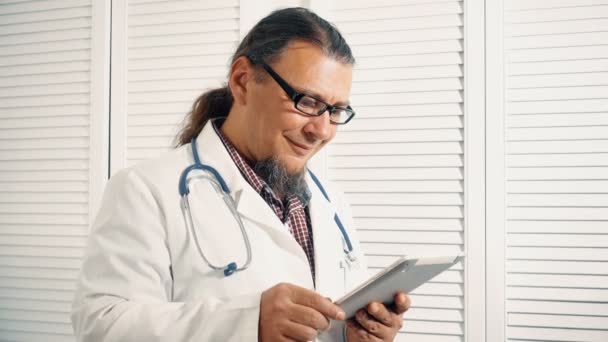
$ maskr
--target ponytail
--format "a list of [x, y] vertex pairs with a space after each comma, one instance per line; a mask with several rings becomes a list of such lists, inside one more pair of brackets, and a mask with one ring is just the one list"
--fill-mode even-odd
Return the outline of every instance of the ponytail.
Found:
[[177, 146], [181, 146], [190, 143], [192, 139], [199, 134], [204, 126], [210, 119], [227, 116], [233, 103], [233, 98], [228, 87], [225, 87], [209, 90], [200, 95], [193, 104], [191, 111], [187, 115], [185, 119], [185, 124], [183, 128], [180, 132], [177, 138]]

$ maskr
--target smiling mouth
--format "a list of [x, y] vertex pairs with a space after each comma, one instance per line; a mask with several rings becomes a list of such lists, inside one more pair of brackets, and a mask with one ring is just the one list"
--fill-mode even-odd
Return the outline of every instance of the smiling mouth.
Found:
[[303, 144], [297, 143], [290, 139], [287, 139], [287, 140], [298, 155], [306, 155], [310, 153], [314, 148], [314, 146], [308, 146]]

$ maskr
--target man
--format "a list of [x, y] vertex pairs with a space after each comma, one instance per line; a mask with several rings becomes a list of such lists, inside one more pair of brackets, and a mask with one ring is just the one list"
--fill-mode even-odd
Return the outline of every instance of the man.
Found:
[[[233, 57], [227, 87], [206, 92], [195, 103], [180, 137], [180, 147], [156, 159], [123, 171], [112, 178], [106, 190], [102, 207], [93, 227], [74, 304], [73, 320], [76, 333], [80, 340], [137, 341], [173, 340], [178, 341], [210, 340], [309, 341], [317, 338], [328, 341], [392, 341], [401, 326], [403, 313], [410, 305], [405, 293], [397, 293], [392, 307], [372, 302], [344, 325], [344, 312], [331, 302], [367, 278], [362, 252], [354, 236], [351, 220], [339, 194], [326, 190], [306, 168], [308, 160], [335, 137], [338, 125], [347, 123], [355, 115], [349, 101], [354, 59], [346, 42], [334, 27], [308, 10], [293, 8], [275, 12], [260, 21], [243, 40]], [[212, 167], [230, 190], [230, 201], [236, 202], [235, 219], [208, 183], [179, 182], [180, 177], [189, 179], [190, 174], [182, 171], [193, 163]], [[189, 211], [179, 205], [178, 185], [187, 198]], [[343, 253], [345, 240], [351, 240], [352, 255]], [[242, 232], [236, 223], [240, 219], [243, 226]]]

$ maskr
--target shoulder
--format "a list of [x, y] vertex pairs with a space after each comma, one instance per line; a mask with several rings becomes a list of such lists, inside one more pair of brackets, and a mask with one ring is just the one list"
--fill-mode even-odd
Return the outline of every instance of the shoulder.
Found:
[[169, 187], [177, 189], [180, 174], [190, 163], [189, 153], [190, 149], [189, 145], [184, 145], [161, 154], [157, 157], [152, 159], [142, 161], [123, 169], [119, 171], [111, 177], [108, 186], [112, 184], [118, 184], [121, 186], [131, 186], [146, 187], [153, 193], [157, 191], [164, 192]]

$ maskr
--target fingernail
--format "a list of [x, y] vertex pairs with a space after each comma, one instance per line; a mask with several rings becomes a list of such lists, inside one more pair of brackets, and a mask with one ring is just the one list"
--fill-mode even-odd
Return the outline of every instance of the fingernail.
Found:
[[344, 311], [338, 311], [337, 315], [336, 316], [337, 319], [339, 320], [343, 320], [345, 319], [345, 315]]
[[372, 304], [371, 306], [370, 304], [370, 313], [372, 313], [372, 314], [377, 312], [378, 310], [378, 308], [376, 304]]

